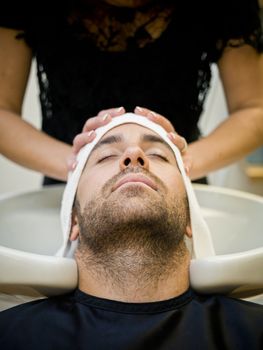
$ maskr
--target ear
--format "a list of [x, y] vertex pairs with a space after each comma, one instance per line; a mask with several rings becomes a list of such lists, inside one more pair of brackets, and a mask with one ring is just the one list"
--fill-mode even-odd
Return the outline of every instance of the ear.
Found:
[[79, 235], [79, 226], [78, 219], [76, 213], [75, 209], [74, 211], [73, 209], [72, 215], [71, 230], [69, 238], [71, 242], [72, 241], [73, 241], [77, 239]]
[[192, 238], [192, 230], [190, 225], [187, 225], [186, 228], [186, 235], [190, 238]]

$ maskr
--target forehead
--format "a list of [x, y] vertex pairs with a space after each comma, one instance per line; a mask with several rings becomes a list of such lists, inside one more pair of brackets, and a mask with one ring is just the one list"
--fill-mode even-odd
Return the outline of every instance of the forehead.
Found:
[[138, 138], [139, 140], [140, 135], [147, 133], [155, 135], [157, 135], [156, 133], [145, 127], [144, 126], [132, 123], [126, 123], [128, 124], [123, 124], [116, 127], [115, 127], [107, 132], [103, 137], [102, 139], [106, 137], [117, 133], [123, 135], [124, 138], [126, 139], [130, 139], [130, 138], [134, 139]]
[[131, 141], [139, 143], [140, 139], [143, 134], [148, 134], [158, 136], [156, 133], [145, 127], [137, 124], [131, 123], [126, 123], [128, 124], [123, 124], [116, 127], [110, 130], [102, 137], [100, 141], [102, 141], [106, 138], [110, 136], [114, 136], [117, 135], [122, 136], [123, 141]]

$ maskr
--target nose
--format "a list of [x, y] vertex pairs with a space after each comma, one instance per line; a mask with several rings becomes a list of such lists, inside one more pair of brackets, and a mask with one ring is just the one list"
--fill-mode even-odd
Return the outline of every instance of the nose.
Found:
[[120, 170], [124, 170], [129, 167], [138, 167], [138, 166], [147, 170], [149, 169], [149, 162], [145, 154], [141, 148], [139, 147], [131, 147], [127, 148], [120, 160]]

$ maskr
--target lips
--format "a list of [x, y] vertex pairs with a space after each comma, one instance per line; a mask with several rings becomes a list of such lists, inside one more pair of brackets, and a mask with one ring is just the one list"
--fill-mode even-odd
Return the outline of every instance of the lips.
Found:
[[117, 182], [113, 187], [112, 189], [112, 193], [114, 191], [123, 185], [127, 183], [142, 183], [146, 185], [156, 191], [157, 191], [157, 185], [149, 178], [143, 175], [139, 174], [132, 174], [125, 176], [118, 181]]

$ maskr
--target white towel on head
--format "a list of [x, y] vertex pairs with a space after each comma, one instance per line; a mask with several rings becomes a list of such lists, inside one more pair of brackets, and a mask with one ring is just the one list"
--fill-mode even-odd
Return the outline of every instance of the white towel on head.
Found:
[[133, 123], [143, 126], [157, 133], [171, 148], [174, 152], [183, 181], [185, 186], [189, 204], [191, 224], [193, 239], [193, 246], [192, 257], [199, 258], [215, 255], [211, 237], [208, 227], [202, 216], [201, 211], [194, 192], [191, 182], [185, 172], [183, 163], [180, 152], [167, 136], [167, 132], [159, 125], [144, 117], [131, 113], [127, 113], [121, 116], [113, 118], [111, 122], [104, 126], [97, 129], [96, 132], [96, 137], [91, 143], [84, 146], [80, 151], [77, 157], [78, 163], [74, 171], [69, 174], [68, 181], [63, 194], [61, 210], [61, 221], [63, 237], [63, 243], [56, 255], [59, 256], [72, 256], [76, 247], [76, 241], [74, 242], [69, 241], [69, 237], [71, 228], [71, 221], [72, 209], [76, 192], [81, 175], [91, 151], [98, 142], [103, 136], [106, 133], [113, 128], [122, 124]]

